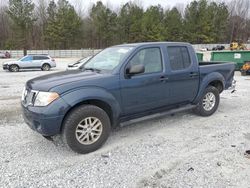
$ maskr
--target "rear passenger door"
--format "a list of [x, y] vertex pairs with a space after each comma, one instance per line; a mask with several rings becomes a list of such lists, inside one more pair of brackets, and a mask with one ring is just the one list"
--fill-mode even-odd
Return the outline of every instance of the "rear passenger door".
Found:
[[198, 91], [199, 81], [199, 76], [198, 65], [194, 63], [197, 61], [192, 57], [190, 55], [192, 51], [189, 46], [167, 46], [166, 49], [167, 49], [168, 63], [168, 71], [169, 77], [168, 81], [170, 86], [169, 100], [170, 104], [187, 103], [189, 103], [193, 101], [196, 96]]
[[46, 60], [46, 57], [44, 56], [34, 56], [33, 59], [33, 66], [38, 68], [42, 66], [43, 62], [47, 61]]

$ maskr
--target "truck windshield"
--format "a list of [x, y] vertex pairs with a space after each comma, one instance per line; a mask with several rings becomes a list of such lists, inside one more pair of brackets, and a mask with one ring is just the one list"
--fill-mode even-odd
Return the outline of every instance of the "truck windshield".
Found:
[[105, 49], [99, 53], [91, 59], [84, 65], [83, 69], [102, 70], [106, 70], [110, 71], [117, 67], [122, 60], [133, 48], [134, 47], [113, 47]]

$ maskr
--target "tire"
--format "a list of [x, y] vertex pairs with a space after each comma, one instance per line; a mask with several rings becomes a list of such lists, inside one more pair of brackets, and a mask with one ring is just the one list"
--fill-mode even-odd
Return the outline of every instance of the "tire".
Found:
[[98, 107], [93, 105], [82, 105], [71, 111], [66, 117], [64, 121], [63, 126], [62, 134], [63, 140], [69, 148], [76, 152], [81, 154], [85, 154], [96, 150], [100, 148], [106, 141], [109, 135], [111, 128], [110, 118], [105, 111]]
[[[197, 105], [197, 106], [194, 110], [195, 113], [201, 116], [205, 116], [204, 117], [212, 115], [217, 109], [219, 105], [220, 99], [220, 97], [219, 92], [217, 88], [212, 86], [208, 86], [205, 90], [201, 99]], [[208, 99], [209, 101], [207, 101]], [[209, 99], [210, 97], [210, 100]]]
[[18, 72], [19, 70], [19, 66], [17, 65], [10, 65], [9, 70], [11, 72]]
[[46, 64], [43, 64], [41, 69], [44, 71], [49, 71], [51, 67], [48, 63], [44, 63]]

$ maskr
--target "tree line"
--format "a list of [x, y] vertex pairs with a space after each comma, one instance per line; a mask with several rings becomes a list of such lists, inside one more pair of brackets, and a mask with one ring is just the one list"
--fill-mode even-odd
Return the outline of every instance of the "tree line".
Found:
[[205, 0], [195, 0], [185, 6], [177, 6], [165, 9], [161, 5], [155, 6], [151, 6], [146, 9], [134, 2], [128, 2], [115, 11], [110, 8], [99, 1], [91, 6], [88, 14], [83, 14], [75, 9], [76, 8], [66, 0], [50, 1], [39, 0], [36, 4], [31, 0], [9, 0], [7, 4], [0, 4], [0, 49], [68, 49], [91, 48], [104, 48], [115, 44], [150, 41], [178, 41], [189, 42], [194, 44], [205, 43], [229, 43], [235, 40], [247, 41], [250, 36], [250, 21], [249, 16], [250, 4], [250, 0], [232, 0], [228, 3]]

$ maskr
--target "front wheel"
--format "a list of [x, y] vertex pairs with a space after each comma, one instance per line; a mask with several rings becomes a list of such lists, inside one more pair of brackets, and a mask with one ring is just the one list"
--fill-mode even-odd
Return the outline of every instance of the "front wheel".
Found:
[[75, 152], [83, 154], [95, 151], [103, 145], [107, 139], [109, 135], [111, 127], [110, 121], [109, 117], [105, 111], [98, 107], [93, 105], [83, 105], [78, 107], [72, 111], [67, 116], [64, 121], [63, 130], [62, 134], [64, 142]]
[[19, 69], [18, 65], [10, 65], [9, 70], [11, 72], [18, 72], [19, 70]]
[[197, 106], [194, 110], [195, 113], [201, 116], [209, 116], [211, 115], [217, 110], [220, 100], [219, 92], [217, 88], [212, 86], [210, 86], [205, 89], [205, 90], [202, 97]]

